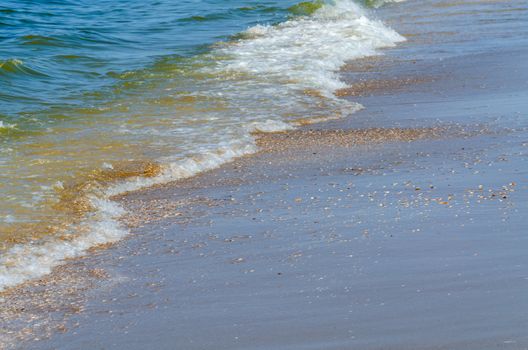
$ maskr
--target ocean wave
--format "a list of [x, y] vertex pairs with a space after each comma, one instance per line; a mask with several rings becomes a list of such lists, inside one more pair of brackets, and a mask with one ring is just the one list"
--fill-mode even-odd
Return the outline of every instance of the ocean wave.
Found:
[[303, 2], [299, 3], [288, 8], [289, 12], [294, 15], [307, 16], [311, 15], [324, 6], [324, 1], [320, 0], [314, 0], [316, 1], [311, 1]]
[[366, 5], [370, 7], [378, 8], [386, 4], [391, 3], [397, 3], [407, 1], [405, 0], [364, 0], [365, 4]]
[[62, 264], [64, 260], [81, 256], [90, 248], [98, 245], [116, 242], [127, 235], [128, 231], [118, 220], [125, 212], [121, 206], [110, 199], [112, 196], [147, 187], [193, 176], [201, 172], [213, 169], [236, 158], [257, 151], [252, 143], [220, 147], [219, 149], [167, 164], [159, 175], [151, 178], [136, 176], [108, 188], [102, 196], [88, 195], [89, 204], [96, 209], [87, 219], [71, 228], [71, 232], [77, 232], [66, 239], [57, 238], [52, 236], [36, 243], [30, 243], [18, 244], [3, 252], [0, 258], [0, 290], [17, 285], [28, 280], [38, 278], [50, 273], [54, 267]]
[[244, 72], [267, 79], [273, 79], [287, 89], [296, 91], [308, 89], [317, 90], [326, 98], [334, 98], [334, 91], [347, 86], [340, 79], [336, 71], [349, 60], [380, 54], [377, 49], [393, 46], [397, 43], [405, 40], [402, 36], [379, 21], [369, 19], [363, 9], [352, 1], [342, 0], [318, 8], [312, 16], [293, 19], [274, 26], [257, 25], [248, 29], [245, 34], [247, 38], [219, 50], [224, 55], [231, 58], [220, 62], [217, 70], [237, 73]]
[[43, 76], [47, 75], [27, 66], [22, 60], [16, 59], [8, 59], [0, 62], [0, 76], [2, 75], [17, 74], [24, 75]]
[[60, 40], [61, 39], [46, 36], [38, 35], [26, 35], [21, 38], [21, 43], [24, 45], [47, 46], [63, 47], [68, 46]]
[[38, 278], [50, 273], [54, 267], [58, 266], [66, 259], [73, 258], [81, 255], [89, 248], [101, 244], [114, 242], [122, 238], [127, 234], [127, 230], [119, 224], [116, 218], [124, 213], [123, 209], [114, 202], [93, 198], [92, 203], [98, 207], [98, 214], [81, 224], [87, 228], [87, 233], [79, 235], [75, 238], [70, 240], [64, 240], [52, 237], [34, 244], [18, 244], [3, 252], [0, 257], [0, 291], [8, 287], [16, 285], [31, 279]]
[[0, 130], [3, 129], [14, 129], [16, 126], [16, 124], [14, 124], [4, 123], [4, 122], [0, 120]]
[[[12, 246], [2, 253], [0, 260], [0, 290], [46, 274], [66, 259], [83, 255], [90, 247], [119, 240], [127, 234], [127, 230], [118, 221], [124, 210], [111, 198], [128, 192], [189, 177], [218, 167], [237, 158], [258, 151], [253, 133], [286, 131], [301, 125], [347, 116], [363, 107], [359, 104], [336, 97], [335, 90], [347, 87], [336, 72], [345, 62], [353, 59], [380, 54], [379, 49], [392, 46], [406, 39], [379, 21], [370, 19], [362, 8], [350, 0], [337, 0], [323, 3], [316, 2], [314, 7], [302, 4], [296, 16], [278, 25], [257, 25], [246, 30], [238, 40], [216, 45], [208, 55], [214, 64], [193, 65], [194, 75], [213, 77], [200, 85], [210, 89], [201, 92], [206, 100], [221, 97], [226, 104], [232, 102], [241, 114], [237, 126], [229, 125], [231, 135], [214, 146], [196, 147], [195, 152], [162, 157], [156, 160], [161, 166], [152, 176], [128, 175], [118, 181], [109, 181], [95, 191], [81, 193], [86, 207], [83, 219], [71, 227], [72, 234], [66, 239], [50, 236], [40, 241]], [[0, 66], [4, 71], [24, 68], [23, 62], [10, 60], [6, 67]], [[153, 71], [121, 75], [122, 80], [143, 78], [145, 74], [152, 75]], [[174, 69], [172, 65], [155, 68], [164, 76]], [[109, 170], [113, 164], [104, 164]], [[138, 132], [144, 132], [143, 128], [138, 128]], [[219, 117], [214, 115], [211, 120]]]
[[265, 14], [263, 13], [279, 12], [284, 11], [279, 7], [260, 5], [255, 6], [241, 7], [234, 9], [230, 9], [222, 12], [218, 12], [200, 15], [196, 15], [182, 18], [177, 21], [180, 22], [202, 22], [219, 20], [236, 17], [243, 16], [247, 16], [248, 12]]

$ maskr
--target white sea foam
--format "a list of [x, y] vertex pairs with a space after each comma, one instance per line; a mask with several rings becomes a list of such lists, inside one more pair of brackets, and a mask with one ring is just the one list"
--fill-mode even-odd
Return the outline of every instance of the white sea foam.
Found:
[[159, 184], [162, 184], [185, 178], [191, 177], [199, 173], [214, 169], [239, 157], [254, 153], [257, 149], [253, 142], [238, 142], [222, 146], [215, 150], [202, 152], [198, 153], [193, 156], [189, 156], [179, 160], [166, 163], [160, 175], [151, 178], [139, 177], [135, 177], [122, 182], [111, 187], [106, 191], [106, 195], [110, 197], [128, 192], [137, 190]]
[[[217, 149], [199, 152], [192, 156], [188, 156], [178, 160], [167, 158], [161, 174], [152, 178], [134, 177], [121, 182], [107, 189], [101, 197], [90, 196], [90, 201], [96, 209], [95, 213], [76, 227], [72, 227], [72, 231], [89, 232], [85, 234], [74, 235], [74, 239], [64, 240], [52, 237], [34, 243], [18, 244], [10, 248], [0, 256], [0, 291], [8, 287], [14, 286], [30, 279], [38, 278], [50, 273], [53, 268], [59, 265], [66, 259], [82, 256], [85, 251], [91, 247], [106, 243], [111, 243], [119, 240], [128, 234], [128, 230], [120, 225], [118, 218], [125, 213], [119, 204], [111, 200], [112, 196], [193, 176], [199, 173], [213, 169], [244, 155], [251, 154], [257, 151], [254, 141], [249, 135], [245, 141], [232, 142], [221, 145]], [[260, 124], [255, 123], [248, 128], [248, 132], [258, 130], [268, 132], [293, 128], [287, 124], [279, 122], [269, 121]]]
[[[369, 19], [360, 7], [348, 0], [336, 0], [316, 11], [313, 16], [294, 19], [275, 26], [256, 26], [248, 29], [245, 38], [215, 50], [213, 56], [222, 57], [214, 68], [204, 68], [225, 77], [225, 87], [220, 79], [211, 88], [211, 96], [221, 96], [227, 101], [236, 101], [240, 117], [214, 115], [217, 121], [231, 118], [239, 123], [238, 127], [228, 124], [223, 141], [202, 148], [197, 147], [186, 153], [160, 159], [163, 166], [161, 174], [153, 178], [135, 177], [108, 188], [101, 197], [90, 199], [97, 210], [81, 224], [82, 228], [90, 227], [86, 234], [79, 234], [67, 241], [52, 237], [40, 242], [15, 245], [0, 255], [0, 290], [46, 274], [66, 259], [80, 256], [89, 248], [100, 244], [117, 241], [126, 235], [127, 231], [117, 220], [124, 210], [109, 198], [115, 195], [192, 176], [218, 167], [238, 157], [256, 152], [256, 145], [251, 132], [274, 132], [292, 129], [297, 125], [331, 119], [350, 114], [360, 109], [361, 105], [334, 97], [335, 90], [346, 86], [336, 72], [347, 60], [379, 54], [378, 49], [392, 46], [405, 39], [379, 21]], [[230, 79], [230, 73], [243, 76], [242, 80]], [[0, 128], [10, 127], [0, 121]], [[105, 168], [111, 168], [111, 164], [105, 164]], [[295, 121], [302, 117], [304, 122]]]
[[254, 132], [258, 132], [269, 133], [285, 131], [294, 129], [294, 126], [290, 123], [286, 123], [282, 121], [272, 120], [267, 120], [263, 122], [254, 122], [250, 123], [247, 127], [247, 131], [251, 133]]
[[81, 226], [89, 226], [88, 234], [82, 234], [71, 240], [61, 240], [57, 238], [52, 238], [32, 244], [31, 243], [15, 245], [1, 255], [0, 260], [0, 290], [23, 282], [27, 280], [41, 277], [51, 272], [53, 268], [61, 264], [65, 259], [72, 258], [82, 255], [88, 248], [104, 243], [115, 242], [127, 234], [126, 230], [119, 225], [115, 218], [123, 214], [123, 210], [117, 203], [99, 198], [91, 198], [92, 202], [99, 210], [93, 217], [86, 220]]
[[234, 45], [229, 45], [222, 49], [222, 53], [232, 58], [222, 62], [219, 69], [237, 72], [245, 72], [269, 80], [280, 82], [283, 88], [295, 91], [309, 89], [318, 91], [327, 98], [334, 98], [334, 91], [347, 86], [340, 79], [336, 71], [348, 60], [379, 54], [377, 49], [392, 46], [406, 39], [379, 21], [367, 18], [363, 9], [350, 0], [339, 0], [330, 5], [326, 5], [315, 12], [313, 16], [294, 19], [274, 26], [264, 26], [260, 25], [250, 28], [245, 32], [251, 39], [241, 40]]
[[5, 123], [2, 121], [0, 121], [0, 129], [12, 129], [16, 127], [16, 125], [14, 124]]
[[76, 227], [71, 229], [76, 230], [87, 229], [88, 234], [81, 234], [70, 240], [63, 240], [53, 237], [34, 243], [18, 244], [3, 252], [0, 258], [0, 290], [19, 284], [27, 280], [41, 277], [51, 272], [53, 268], [59, 265], [66, 259], [81, 256], [87, 249], [101, 244], [116, 242], [129, 233], [125, 228], [121, 226], [117, 219], [124, 214], [124, 210], [115, 202], [110, 200], [111, 196], [155, 185], [193, 176], [201, 172], [213, 169], [236, 158], [257, 151], [253, 143], [247, 144], [236, 144], [223, 147], [167, 164], [161, 174], [152, 178], [137, 177], [129, 179], [108, 189], [103, 198], [91, 197], [90, 201], [97, 210], [92, 216]]

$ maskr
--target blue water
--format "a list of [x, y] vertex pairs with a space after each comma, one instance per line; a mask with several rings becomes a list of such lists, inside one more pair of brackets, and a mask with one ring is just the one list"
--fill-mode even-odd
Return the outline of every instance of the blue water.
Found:
[[118, 240], [128, 232], [117, 220], [124, 213], [112, 196], [158, 184], [173, 181], [215, 168], [237, 157], [257, 152], [254, 133], [284, 131], [301, 125], [349, 116], [361, 107], [355, 102], [338, 98], [334, 92], [347, 86], [336, 72], [349, 60], [380, 54], [383, 48], [392, 47], [405, 39], [373, 16], [371, 12], [353, 0], [316, 0], [312, 3], [299, 3], [295, 0], [266, 1], [248, 0], [127, 1], [7, 0], [0, 3], [0, 199], [0, 289], [43, 275], [65, 259], [80, 255], [89, 247]]
[[58, 106], [86, 104], [86, 93], [100, 91], [116, 82], [115, 76], [120, 73], [146, 67], [167, 56], [189, 56], [208, 49], [209, 44], [227, 39], [232, 35], [258, 23], [275, 23], [283, 20], [289, 15], [287, 9], [296, 1], [200, 0], [186, 1], [152, 0], [143, 1], [105, 0], [95, 1], [3, 0], [0, 5], [0, 63], [15, 59], [23, 62], [23, 67], [11, 72], [0, 69], [0, 119], [12, 121], [25, 116], [23, 114]]

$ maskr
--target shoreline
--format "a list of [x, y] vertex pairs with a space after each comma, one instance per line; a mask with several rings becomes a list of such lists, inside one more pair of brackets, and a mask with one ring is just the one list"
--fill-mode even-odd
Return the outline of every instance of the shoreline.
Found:
[[[275, 25], [258, 25], [249, 27], [239, 38], [211, 45], [207, 54], [198, 54], [171, 67], [164, 78], [169, 85], [175, 82], [189, 83], [190, 92], [179, 91], [180, 86], [164, 89], [160, 100], [156, 97], [150, 102], [169, 108], [169, 115], [158, 115], [152, 124], [149, 117], [128, 119], [128, 113], [122, 114], [121, 105], [115, 123], [112, 115], [99, 121], [99, 134], [87, 146], [100, 155], [88, 154], [88, 158], [82, 158], [80, 152], [71, 160], [72, 152], [61, 156], [62, 147], [57, 147], [53, 153], [45, 152], [37, 162], [44, 167], [39, 172], [51, 171], [57, 178], [50, 176], [45, 180], [54, 183], [33, 191], [27, 186], [9, 186], [14, 192], [23, 187], [27, 189], [11, 197], [13, 205], [7, 211], [21, 207], [20, 216], [8, 214], [4, 227], [0, 222], [0, 290], [46, 275], [63, 261], [81, 256], [91, 247], [118, 241], [127, 234], [114, 219], [121, 214], [121, 208], [111, 201], [112, 196], [196, 175], [239, 157], [256, 152], [252, 131], [272, 131], [292, 129], [297, 126], [341, 117], [344, 109], [350, 114], [362, 107], [356, 103], [334, 97], [333, 90], [343, 84], [334, 72], [349, 59], [378, 54], [379, 49], [390, 47], [405, 39], [381, 22], [369, 20], [361, 6], [352, 1], [346, 0], [326, 4], [309, 16], [292, 16]], [[325, 51], [317, 51], [322, 31], [335, 39]], [[30, 194], [39, 205], [24, 204], [23, 198]], [[348, 39], [351, 26], [358, 35], [353, 41]], [[311, 37], [300, 45], [294, 41], [300, 36]], [[122, 143], [114, 140], [125, 134], [132, 135]], [[163, 73], [150, 66], [147, 70], [156, 76]], [[317, 80], [308, 68], [317, 65]], [[301, 50], [291, 56], [284, 48]], [[16, 162], [23, 167], [31, 162], [21, 159]], [[53, 161], [45, 160], [46, 155], [55, 156]], [[194, 73], [205, 80], [191, 78]], [[32, 185], [39, 187], [37, 181], [29, 181]], [[283, 65], [277, 72], [277, 61]], [[33, 221], [32, 215], [43, 217]], [[194, 65], [197, 71], [189, 75]], [[73, 175], [72, 169], [82, 169]], [[149, 135], [157, 135], [154, 142]], [[252, 89], [253, 84], [261, 89]], [[109, 131], [111, 136], [102, 136]]]
[[[112, 332], [108, 331], [106, 337], [90, 340], [90, 336], [96, 334], [103, 326], [87, 325], [82, 317], [98, 319], [97, 313], [110, 310], [124, 318], [119, 323], [123, 325], [137, 317], [125, 311], [129, 302], [123, 302], [128, 294], [141, 294], [137, 288], [145, 284], [148, 291], [142, 295], [131, 297], [133, 308], [143, 314], [158, 312], [171, 319], [166, 313], [161, 311], [162, 304], [174, 312], [174, 306], [183, 307], [176, 300], [163, 302], [163, 298], [170, 299], [172, 293], [181, 294], [184, 299], [191, 302], [201, 289], [204, 294], [198, 298], [208, 300], [210, 308], [230, 320], [242, 318], [246, 324], [250, 324], [249, 319], [240, 314], [223, 311], [214, 307], [219, 301], [213, 291], [221, 289], [221, 283], [211, 276], [212, 286], [208, 286], [206, 279], [201, 279], [201, 288], [193, 289], [193, 283], [187, 282], [188, 292], [179, 290], [178, 285], [166, 275], [169, 270], [163, 271], [165, 264], [173, 263], [176, 269], [181, 265], [189, 267], [195, 266], [203, 274], [208, 275], [207, 269], [216, 270], [215, 266], [222, 267], [219, 271], [224, 271], [227, 280], [232, 279], [235, 286], [250, 290], [252, 285], [242, 282], [240, 275], [247, 276], [257, 271], [266, 271], [266, 264], [272, 266], [273, 273], [258, 275], [265, 280], [264, 286], [272, 285], [280, 289], [273, 278], [288, 275], [282, 269], [290, 269], [294, 279], [302, 285], [317, 287], [311, 297], [317, 300], [316, 295], [325, 295], [324, 290], [325, 286], [317, 284], [314, 279], [308, 278], [308, 271], [298, 272], [306, 264], [313, 266], [302, 258], [309, 256], [309, 246], [315, 242], [285, 238], [277, 228], [283, 227], [281, 218], [292, 228], [296, 227], [295, 216], [301, 217], [311, 211], [326, 218], [325, 214], [326, 208], [337, 204], [336, 198], [348, 198], [338, 192], [329, 193], [327, 203], [311, 199], [327, 180], [325, 176], [330, 176], [340, 190], [344, 190], [344, 176], [354, 179], [361, 178], [360, 182], [368, 188], [369, 182], [377, 186], [383, 182], [382, 178], [392, 174], [396, 176], [413, 178], [415, 182], [407, 184], [392, 182], [394, 189], [363, 190], [359, 184], [352, 186], [355, 195], [374, 196], [374, 203], [381, 204], [381, 208], [387, 208], [384, 214], [377, 212], [375, 208], [360, 200], [357, 204], [363, 203], [366, 208], [354, 207], [354, 214], [363, 217], [363, 221], [368, 221], [367, 209], [379, 215], [389, 216], [394, 214], [391, 208], [402, 201], [407, 201], [404, 207], [424, 211], [428, 210], [434, 213], [445, 208], [462, 208], [464, 202], [471, 207], [478, 207], [473, 200], [488, 200], [494, 203], [508, 203], [511, 196], [518, 204], [526, 195], [526, 187], [519, 180], [520, 172], [511, 169], [509, 175], [516, 180], [502, 181], [505, 188], [497, 187], [489, 187], [489, 194], [473, 179], [470, 187], [468, 180], [462, 181], [455, 176], [452, 180], [460, 186], [469, 188], [463, 191], [465, 197], [458, 193], [454, 195], [440, 185], [430, 183], [407, 173], [406, 166], [419, 172], [424, 169], [434, 171], [428, 158], [439, 159], [445, 168], [445, 163], [454, 162], [451, 166], [459, 173], [464, 172], [464, 167], [459, 164], [467, 156], [459, 151], [461, 147], [470, 149], [469, 158], [478, 156], [485, 148], [489, 160], [494, 151], [492, 146], [496, 137], [500, 140], [511, 139], [520, 140], [524, 135], [518, 136], [518, 131], [512, 130], [516, 137], [491, 135], [486, 132], [481, 133], [465, 130], [463, 125], [468, 125], [475, 129], [478, 125], [475, 121], [483, 121], [477, 116], [469, 116], [468, 122], [464, 123], [458, 116], [452, 119], [447, 118], [445, 124], [455, 124], [462, 130], [462, 137], [454, 137], [446, 146], [444, 135], [443, 122], [437, 123], [444, 114], [431, 112], [433, 120], [421, 120], [409, 118], [404, 106], [400, 106], [395, 113], [400, 115], [389, 122], [382, 107], [372, 108], [368, 101], [383, 100], [390, 103], [392, 95], [403, 101], [410, 101], [413, 94], [429, 94], [433, 96], [439, 91], [438, 86], [451, 88], [452, 82], [446, 84], [442, 79], [412, 78], [411, 82], [425, 86], [424, 91], [415, 92], [416, 84], [406, 85], [407, 79], [400, 84], [383, 78], [371, 84], [365, 83], [368, 93], [363, 96], [367, 110], [355, 115], [350, 119], [332, 121], [281, 134], [265, 134], [258, 139], [264, 149], [253, 155], [244, 157], [192, 178], [131, 193], [120, 197], [124, 204], [133, 209], [136, 215], [143, 210], [146, 215], [127, 219], [133, 230], [132, 235], [106, 250], [98, 251], [87, 257], [76, 259], [68, 266], [61, 267], [50, 276], [43, 279], [49, 288], [50, 282], [65, 286], [78, 285], [72, 289], [70, 297], [76, 300], [70, 302], [71, 310], [65, 312], [63, 296], [50, 294], [56, 293], [56, 289], [51, 288], [48, 302], [44, 300], [42, 304], [33, 305], [33, 312], [42, 312], [42, 305], [61, 314], [77, 321], [58, 322], [52, 318], [48, 332], [48, 338], [55, 334], [49, 346], [61, 347], [61, 344], [72, 344], [76, 348], [81, 348], [87, 344], [104, 346], [104, 342], [116, 341], [120, 347], [131, 346], [142, 346], [141, 343], [134, 345], [122, 335], [115, 333], [109, 338]], [[322, 228], [317, 228], [317, 224], [302, 224], [295, 237], [302, 237], [303, 232], [318, 238], [317, 242], [327, 242], [328, 247], [314, 248], [314, 260], [319, 263], [328, 263], [328, 257], [323, 252], [326, 248], [343, 253], [341, 245], [331, 245], [336, 242], [372, 242], [383, 245], [389, 237], [389, 233], [383, 229], [383, 223], [373, 222], [369, 225], [345, 221], [351, 208], [336, 210], [335, 218], [330, 220], [326, 229], [331, 228], [334, 232], [323, 233]], [[194, 318], [190, 309], [184, 314], [192, 320], [191, 324], [198, 325], [200, 319], [210, 320], [214, 336], [210, 339], [204, 339], [201, 345], [196, 333], [183, 324], [175, 322], [181, 329], [171, 329], [182, 336], [186, 331], [193, 335], [185, 345], [189, 348], [211, 347], [215, 339], [219, 340], [218, 348], [258, 348], [259, 343], [262, 349], [270, 344], [274, 348], [284, 348], [284, 344], [290, 344], [295, 349], [295, 338], [289, 337], [271, 324], [259, 323], [259, 327], [264, 327], [267, 333], [278, 335], [277, 343], [273, 344], [269, 338], [257, 336], [252, 327], [247, 328], [254, 338], [240, 343], [240, 334], [236, 340], [223, 337], [218, 333], [227, 329], [219, 324], [221, 319], [207, 318], [207, 307], [195, 305], [198, 309]], [[391, 342], [398, 338], [388, 337], [387, 344], [368, 342], [374, 335], [363, 329], [366, 340], [357, 342], [361, 337], [354, 335], [348, 336], [334, 344], [330, 340], [343, 332], [349, 334], [350, 330], [335, 325], [336, 321], [342, 322], [345, 318], [333, 319], [321, 308], [317, 308], [313, 313], [300, 312], [300, 316], [315, 317], [319, 314], [325, 316], [320, 320], [325, 325], [319, 339], [315, 334], [309, 337], [306, 331], [317, 328], [317, 323], [304, 322], [294, 318], [298, 328], [293, 327], [293, 334], [302, 334], [309, 338], [313, 337], [317, 348], [338, 349], [351, 345], [375, 349], [390, 345], [393, 349], [399, 346]], [[296, 305], [292, 309], [299, 313], [301, 304], [295, 304], [296, 286], [293, 282], [284, 282], [286, 293], [273, 294], [275, 298], [285, 298]], [[237, 231], [245, 227], [242, 231], [254, 229], [246, 221], [239, 219], [243, 215], [256, 217], [258, 221], [269, 228], [258, 234], [249, 234]], [[121, 262], [135, 257], [136, 263], [145, 263], [152, 276], [135, 275], [134, 267]], [[259, 196], [269, 197], [263, 206], [256, 209], [262, 209], [268, 219], [272, 219], [269, 225], [264, 218], [258, 218], [258, 211], [252, 211], [252, 203], [257, 202]], [[338, 274], [332, 274], [327, 270], [332, 265], [324, 265], [314, 273], [324, 278], [327, 273], [335, 278], [342, 274], [350, 277], [342, 268], [337, 269]], [[489, 341], [464, 343], [465, 339], [460, 339], [458, 344], [465, 348], [476, 348], [483, 345], [490, 345]], [[460, 111], [460, 107], [453, 99], [439, 102], [450, 106], [446, 111]], [[243, 249], [211, 247], [218, 240], [238, 246]], [[426, 344], [408, 345], [413, 344], [409, 337], [403, 337], [400, 347], [413, 346], [423, 349]], [[160, 348], [170, 348], [174, 337], [158, 339]], [[503, 345], [514, 344], [511, 348], [521, 348], [522, 337], [515, 336], [515, 343], [509, 343], [510, 339], [505, 339]], [[354, 235], [348, 238], [344, 238], [342, 223], [354, 229]], [[366, 281], [365, 288], [371, 283], [383, 285], [383, 275], [376, 275], [376, 279]], [[284, 326], [288, 324], [286, 315], [277, 309], [273, 308]], [[187, 238], [177, 236], [180, 232], [192, 230], [193, 226], [197, 233]], [[383, 315], [371, 310], [358, 314], [366, 318]], [[432, 248], [421, 239], [417, 239], [411, 246]], [[226, 289], [220, 294], [236, 306], [236, 300], [226, 295], [233, 289]], [[411, 234], [417, 234], [415, 226], [411, 220], [405, 226]], [[330, 310], [338, 311], [338, 304], [331, 303], [332, 297], [327, 296], [323, 298], [330, 303]], [[284, 186], [295, 189], [292, 194], [281, 197]], [[273, 312], [262, 312], [268, 322], [276, 319]], [[192, 273], [187, 270], [177, 281], [182, 282], [191, 277]], [[518, 230], [522, 227], [522, 221], [517, 220], [508, 227]], [[109, 297], [110, 303], [101, 301], [98, 294], [113, 296], [117, 301]], [[465, 86], [457, 87], [465, 92], [466, 96], [472, 96], [473, 90]], [[389, 315], [396, 317], [403, 311], [398, 305]], [[435, 223], [440, 226], [448, 226], [441, 214]], [[155, 328], [159, 326], [168, 331], [159, 321], [148, 329], [155, 335]], [[483, 124], [502, 127], [506, 126], [489, 119]], [[377, 253], [365, 243], [360, 245], [365, 252]], [[46, 342], [38, 342], [31, 345], [37, 348], [47, 348]], [[354, 253], [360, 255], [364, 262], [372, 262], [368, 255], [362, 255], [361, 251]], [[207, 234], [208, 230], [217, 226], [218, 236]], [[38, 283], [33, 286], [21, 286], [19, 290], [28, 289], [28, 296]], [[404, 214], [403, 221], [412, 219], [419, 221], [414, 215]], [[382, 300], [387, 297], [383, 293], [379, 294], [374, 293], [374, 299]], [[251, 307], [250, 300], [245, 300], [243, 295], [236, 294], [243, 300], [246, 307]], [[352, 269], [368, 269], [368, 264], [361, 267], [361, 263], [357, 263]], [[444, 145], [449, 151], [449, 158], [442, 158]], [[160, 243], [146, 241], [145, 235], [155, 241], [156, 237], [161, 239]], [[367, 142], [371, 137], [376, 135], [381, 142]], [[149, 254], [160, 254], [157, 260], [149, 260]], [[410, 248], [400, 244], [395, 245], [403, 252]], [[442, 245], [449, 243], [438, 238], [432, 240]], [[265, 254], [281, 256], [274, 262], [273, 258], [265, 257]], [[488, 182], [494, 184], [499, 180], [491, 176]], [[384, 199], [379, 197], [384, 190], [395, 194], [385, 194]], [[255, 306], [259, 312], [267, 305], [266, 301], [259, 307]], [[263, 286], [256, 279], [250, 278], [253, 284]], [[377, 325], [375, 318], [364, 324]], [[137, 324], [134, 328], [137, 336], [141, 334]], [[323, 155], [314, 154], [313, 149], [327, 154]], [[445, 301], [433, 298], [440, 306]], [[330, 332], [332, 327], [340, 328], [338, 332]], [[312, 189], [310, 185], [312, 181], [319, 184]], [[251, 245], [249, 253], [245, 253], [246, 245]], [[263, 249], [269, 246], [279, 249], [274, 253], [273, 249]], [[417, 258], [425, 267], [432, 266]], [[495, 204], [484, 205], [488, 211]], [[471, 165], [477, 168], [482, 160]], [[241, 222], [239, 227], [229, 221]], [[75, 332], [69, 331], [76, 322]], [[442, 175], [448, 177], [450, 173], [442, 171]], [[395, 67], [405, 74], [406, 69]], [[376, 129], [376, 123], [385, 125]], [[285, 245], [286, 249], [279, 246], [278, 242]], [[271, 289], [270, 294], [276, 293], [276, 289]], [[410, 325], [417, 325], [410, 318]], [[352, 286], [344, 286], [357, 292]], [[352, 147], [354, 155], [348, 154]], [[467, 133], [475, 137], [466, 138]], [[176, 260], [183, 255], [183, 261]], [[513, 164], [523, 164], [512, 160]], [[342, 299], [346, 295], [340, 295], [338, 299]], [[257, 256], [264, 260], [258, 262]], [[339, 285], [331, 281], [330, 285]], [[144, 303], [150, 299], [153, 303]], [[480, 332], [476, 332], [476, 337], [480, 336]], [[346, 180], [348, 187], [351, 180]], [[237, 198], [240, 191], [242, 198]], [[272, 240], [277, 237], [277, 244]], [[404, 243], [410, 238], [403, 238]], [[290, 181], [297, 184], [288, 185]], [[473, 231], [468, 229], [471, 237]], [[204, 256], [197, 260], [201, 253]], [[431, 209], [432, 204], [438, 206]], [[211, 261], [206, 262], [209, 255]], [[478, 278], [471, 282], [479, 282]], [[437, 178], [438, 183], [444, 182]], [[367, 74], [373, 72], [367, 69]], [[264, 251], [259, 252], [260, 246]], [[517, 215], [511, 212], [510, 216]], [[363, 295], [360, 289], [358, 294]], [[215, 217], [207, 219], [210, 215]], [[254, 241], [258, 243], [245, 243]], [[378, 119], [372, 124], [373, 119]], [[256, 345], [251, 340], [257, 341]], [[403, 265], [407, 266], [404, 260]], [[389, 246], [384, 247], [389, 250]]]
[[[226, 15], [241, 11], [238, 19], [232, 18], [232, 29], [220, 27], [215, 31], [224, 33], [217, 41], [198, 44], [181, 57], [170, 47], [140, 65], [126, 71], [127, 64], [106, 73], [107, 81], [89, 94], [70, 97], [77, 102], [70, 107], [59, 102], [57, 106], [27, 112], [27, 119], [36, 122], [25, 123], [24, 118], [12, 117], [21, 121], [6, 138], [9, 145], [1, 161], [6, 186], [0, 187], [0, 193], [7, 199], [0, 203], [3, 218], [0, 222], [0, 289], [43, 274], [35, 272], [44, 265], [57, 265], [62, 259], [76, 257], [87, 246], [105, 242], [105, 232], [99, 228], [108, 223], [108, 242], [120, 237], [109, 217], [117, 215], [114, 210], [108, 210], [107, 196], [120, 191], [128, 191], [160, 182], [165, 182], [206, 170], [230, 159], [254, 151], [250, 130], [290, 128], [297, 116], [319, 119], [338, 117], [341, 110], [355, 109], [358, 105], [332, 96], [335, 88], [344, 85], [333, 72], [350, 59], [376, 54], [380, 48], [393, 46], [403, 38], [380, 22], [370, 20], [361, 6], [350, 0], [336, 0], [313, 8], [304, 16], [279, 1], [275, 6], [229, 10]], [[26, 266], [39, 257], [40, 250], [48, 250], [49, 260]], [[24, 73], [24, 62], [16, 61], [13, 77], [16, 82], [16, 72]], [[200, 28], [200, 21], [191, 16], [188, 26]], [[204, 3], [205, 10], [224, 6]], [[40, 118], [44, 124], [50, 123], [48, 130], [40, 130]], [[158, 42], [163, 46], [171, 43], [173, 37]], [[330, 43], [320, 40], [327, 35], [334, 37]], [[349, 40], [351, 27], [356, 34], [354, 40]], [[170, 26], [177, 38], [179, 26]], [[104, 74], [94, 80], [105, 81]], [[53, 114], [63, 115], [57, 121]], [[186, 4], [179, 5], [189, 11]]]

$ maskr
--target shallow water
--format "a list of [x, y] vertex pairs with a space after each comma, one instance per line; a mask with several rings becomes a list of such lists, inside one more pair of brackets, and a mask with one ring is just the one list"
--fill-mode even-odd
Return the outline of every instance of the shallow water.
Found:
[[[11, 329], [20, 327], [31, 340], [48, 330], [59, 332], [50, 341], [34, 344], [35, 348], [144, 348], [155, 344], [159, 348], [183, 348], [304, 349], [313, 348], [410, 349], [517, 349], [526, 347], [526, 219], [526, 95], [526, 1], [413, 1], [381, 10], [384, 21], [409, 38], [361, 75], [348, 68], [343, 74], [345, 82], [372, 78], [382, 82], [415, 77], [433, 77], [352, 97], [367, 107], [350, 119], [324, 123], [320, 128], [350, 128], [438, 126], [439, 122], [469, 126], [484, 123], [493, 132], [478, 137], [340, 149], [305, 149], [285, 158], [267, 152], [177, 184], [123, 196], [137, 225], [130, 240], [60, 267], [47, 279], [17, 288], [3, 301], [4, 339], [14, 339]], [[52, 266], [58, 257], [82, 250], [82, 238], [71, 243], [52, 241], [41, 250], [12, 256], [39, 256], [30, 263]], [[152, 176], [160, 170], [149, 162], [120, 168], [117, 175], [124, 177], [140, 169]], [[93, 239], [108, 239], [109, 226], [92, 225], [104, 234]], [[24, 268], [7, 270], [26, 278]], [[97, 173], [102, 180], [117, 176], [111, 173]], [[86, 287], [96, 277], [95, 288]], [[49, 317], [48, 309], [60, 315]], [[40, 259], [48, 252], [50, 260]]]
[[[381, 48], [393, 46], [405, 39], [376, 19], [369, 10], [349, 0], [297, 4], [293, 1], [231, 1], [217, 2], [205, 1], [97, 2], [41, 1], [3, 2], [0, 8], [0, 38], [2, 45], [0, 64], [0, 175], [0, 243], [4, 248], [0, 261], [0, 288], [45, 274], [63, 259], [77, 255], [94, 245], [117, 240], [127, 233], [115, 220], [123, 211], [109, 198], [123, 192], [192, 175], [217, 166], [236, 157], [257, 151], [251, 132], [286, 130], [302, 124], [347, 116], [361, 108], [357, 103], [336, 98], [333, 91], [346, 86], [335, 73], [347, 60], [379, 54]], [[377, 7], [383, 2], [367, 2], [372, 7]]]

